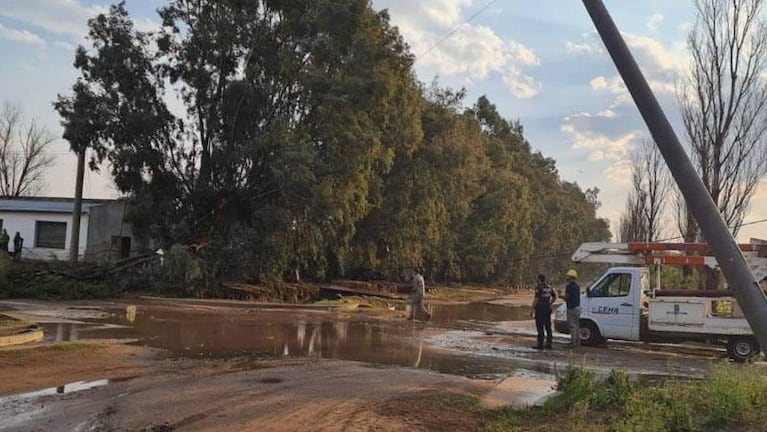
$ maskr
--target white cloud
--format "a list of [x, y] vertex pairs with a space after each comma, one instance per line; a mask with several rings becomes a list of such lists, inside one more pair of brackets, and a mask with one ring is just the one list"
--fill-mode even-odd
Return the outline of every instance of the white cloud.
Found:
[[631, 183], [631, 176], [633, 165], [631, 161], [626, 159], [620, 160], [611, 163], [603, 172], [604, 176], [611, 181], [623, 185], [627, 185]]
[[[433, 67], [442, 75], [453, 76], [460, 75], [473, 80], [483, 80], [493, 77], [500, 77], [511, 93], [517, 98], [529, 98], [537, 95], [542, 86], [540, 82], [528, 74], [525, 69], [540, 66], [540, 59], [532, 49], [516, 41], [501, 37], [490, 27], [479, 24], [465, 24], [467, 8], [474, 6], [474, 0], [423, 0], [416, 3], [409, 0], [392, 0], [387, 3], [392, 16], [392, 20], [411, 47], [412, 52], [417, 56], [419, 66]], [[452, 31], [456, 32], [445, 39], [444, 36]]]
[[420, 47], [427, 46], [426, 39], [428, 35], [418, 35], [422, 39], [413, 41], [417, 53], [421, 53], [420, 61], [424, 64], [435, 66], [443, 73], [447, 75], [467, 74], [473, 78], [486, 79], [491, 72], [503, 73], [513, 66], [537, 66], [540, 62], [539, 58], [529, 49], [523, 45], [513, 41], [505, 41], [495, 34], [492, 29], [482, 26], [474, 26], [465, 28], [448, 39], [444, 40], [437, 48], [426, 54], [427, 47], [422, 51], [417, 51]]
[[[684, 74], [688, 58], [684, 45], [675, 45], [670, 49], [654, 38], [624, 33], [623, 37], [630, 48], [648, 82], [656, 95], [674, 95], [676, 91], [676, 84], [679, 76]], [[589, 83], [591, 89], [599, 93], [613, 95], [614, 99], [611, 105], [612, 108], [632, 104], [632, 99], [623, 81], [618, 74], [610, 77], [602, 76], [594, 77]], [[581, 55], [600, 55], [609, 61], [597, 34], [593, 32], [584, 35], [584, 42], [580, 44], [569, 42], [571, 53]]]
[[668, 50], [660, 41], [651, 37], [628, 34], [623, 34], [628, 46], [633, 50], [640, 61], [644, 60], [646, 67], [657, 67], [665, 71], [672, 71], [680, 69], [683, 65], [683, 61], [685, 54]]
[[599, 131], [598, 122], [610, 121], [619, 115], [612, 110], [608, 109], [594, 114], [587, 112], [583, 112], [563, 118], [561, 130], [568, 138], [573, 149], [589, 151], [589, 160], [596, 161], [609, 161], [613, 163], [628, 160], [631, 148], [641, 140], [642, 132], [637, 130], [621, 133], [614, 137], [609, 136], [605, 133]]
[[106, 12], [109, 8], [97, 5], [85, 6], [77, 0], [3, 0], [0, 10], [0, 15], [30, 24], [57, 34], [63, 34], [81, 37], [87, 33], [87, 20], [99, 13]]
[[592, 90], [599, 91], [604, 90], [610, 93], [621, 93], [627, 90], [624, 85], [622, 80], [617, 76], [609, 78], [602, 76], [597, 76], [590, 81], [590, 85]]
[[656, 33], [659, 29], [664, 20], [664, 16], [659, 13], [657, 13], [648, 18], [648, 19], [646, 23], [647, 28], [651, 31]]
[[[614, 96], [615, 98], [611, 108], [624, 105], [630, 104], [632, 100], [627, 88], [620, 76], [617, 75], [609, 78], [602, 76], [596, 77], [590, 81], [590, 85], [591, 89], [597, 92], [605, 93]], [[614, 112], [610, 108], [608, 111]]]
[[593, 44], [587, 43], [576, 43], [568, 41], [566, 45], [566, 49], [568, 53], [573, 54], [590, 54], [594, 52], [595, 48]]
[[597, 114], [598, 117], [609, 118], [613, 118], [618, 117], [618, 115], [614, 110], [610, 109], [606, 109], [599, 112]]
[[55, 41], [53, 44], [55, 47], [63, 49], [67, 51], [75, 51], [76, 47], [73, 45], [69, 43], [62, 41]]
[[26, 30], [18, 30], [7, 27], [0, 24], [0, 38], [19, 43], [33, 45], [43, 48], [46, 46], [46, 42], [39, 36]]
[[472, 6], [472, 0], [431, 0], [429, 1], [422, 1], [422, 9], [428, 19], [441, 26], [448, 27], [454, 27], [460, 24], [463, 20], [462, 13], [462, 8]]
[[157, 32], [162, 29], [160, 23], [154, 21], [148, 18], [133, 17], [133, 21], [135, 29], [141, 32]]
[[513, 95], [521, 99], [528, 99], [534, 97], [540, 92], [541, 84], [533, 78], [525, 75], [515, 69], [511, 69], [503, 78], [503, 82]]

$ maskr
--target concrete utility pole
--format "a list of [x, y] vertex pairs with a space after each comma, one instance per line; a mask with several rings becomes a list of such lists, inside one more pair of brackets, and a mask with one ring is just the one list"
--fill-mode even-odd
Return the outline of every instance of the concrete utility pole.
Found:
[[582, 0], [634, 101], [660, 150], [689, 208], [703, 233], [759, 344], [762, 349], [767, 349], [767, 300], [749, 267], [735, 240], [690, 160], [609, 13], [601, 0]]
[[85, 163], [85, 148], [77, 152], [78, 161], [77, 168], [74, 203], [70, 241], [69, 258], [70, 264], [75, 265], [78, 260], [79, 245], [80, 225], [82, 210], [82, 199]]

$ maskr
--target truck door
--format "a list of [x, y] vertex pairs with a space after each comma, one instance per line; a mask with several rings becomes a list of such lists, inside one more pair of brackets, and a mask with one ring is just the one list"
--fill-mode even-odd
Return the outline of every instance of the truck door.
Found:
[[633, 304], [633, 298], [631, 297], [632, 273], [619, 271], [606, 275], [588, 291], [589, 303], [589, 314], [598, 320], [602, 335], [607, 338], [626, 340], [638, 340], [638, 335], [635, 329], [635, 320], [638, 308]]

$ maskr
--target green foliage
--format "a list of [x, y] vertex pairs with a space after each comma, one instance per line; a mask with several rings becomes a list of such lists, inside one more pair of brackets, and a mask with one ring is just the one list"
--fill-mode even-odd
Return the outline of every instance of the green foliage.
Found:
[[613, 371], [605, 380], [598, 380], [594, 374], [581, 368], [571, 369], [560, 380], [559, 387], [561, 394], [550, 399], [545, 406], [522, 411], [506, 410], [490, 413], [487, 430], [502, 431], [559, 430], [566, 422], [565, 430], [600, 430], [620, 432], [637, 432], [641, 431], [662, 432], [749, 430], [760, 430], [767, 419], [767, 377], [758, 366], [739, 367], [728, 363], [714, 365], [709, 379], [697, 381], [681, 381], [671, 380], [655, 385], [632, 384], [625, 373]]
[[[567, 257], [579, 242], [609, 240], [608, 224], [597, 217], [598, 193], [560, 179], [554, 161], [532, 150], [519, 123], [505, 120], [489, 100], [482, 96], [470, 110], [464, 110], [464, 93], [438, 87], [425, 88], [415, 79], [412, 54], [385, 12], [374, 11], [368, 0], [302, 0], [287, 2], [224, 0], [169, 0], [157, 11], [163, 28], [154, 34], [138, 31], [122, 2], [89, 22], [89, 47], [76, 50], [75, 65], [81, 73], [70, 94], [59, 96], [55, 106], [62, 118], [64, 135], [74, 149], [93, 149], [93, 169], [108, 161], [117, 188], [133, 200], [128, 216], [136, 232], [159, 240], [164, 249], [175, 244], [199, 244], [203, 252], [195, 256], [202, 283], [208, 289], [213, 278], [278, 281], [297, 272], [318, 280], [377, 271], [396, 278], [408, 267], [423, 266], [431, 278], [446, 281], [516, 283], [533, 280], [537, 272], [560, 274], [567, 266]], [[165, 101], [178, 99], [184, 108], [171, 110]]]
[[163, 258], [163, 264], [160, 271], [160, 279], [166, 283], [184, 287], [185, 294], [189, 295], [193, 294], [195, 285], [203, 276], [200, 263], [185, 247], [178, 245], [173, 245], [165, 254]]
[[72, 271], [66, 263], [51, 262], [47, 263], [23, 262], [11, 262], [7, 259], [4, 264], [0, 258], [0, 298], [29, 298], [45, 300], [72, 300], [114, 297], [122, 293], [118, 284], [107, 278], [90, 279], [86, 280], [67, 275]]
[[593, 401], [592, 397], [596, 394], [599, 384], [596, 379], [594, 373], [584, 368], [569, 368], [559, 380], [557, 389], [561, 392], [560, 396], [548, 400], [546, 403], [546, 408], [556, 411], [570, 410], [580, 402], [589, 402]]
[[[696, 289], [699, 285], [699, 277], [696, 271], [691, 274], [686, 276], [684, 273], [683, 268], [671, 266], [661, 266], [661, 289]], [[656, 270], [653, 266], [651, 269], [652, 286], [655, 287], [656, 283]]]
[[7, 292], [11, 289], [10, 269], [11, 263], [9, 257], [5, 254], [0, 253], [0, 293]]

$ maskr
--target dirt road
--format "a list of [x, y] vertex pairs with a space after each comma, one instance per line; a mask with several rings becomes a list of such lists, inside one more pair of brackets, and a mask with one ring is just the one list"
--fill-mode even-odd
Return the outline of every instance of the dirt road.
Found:
[[[478, 426], [469, 399], [488, 391], [490, 384], [421, 370], [395, 367], [374, 367], [352, 362], [333, 361], [294, 360], [275, 363], [239, 359], [217, 360], [159, 359], [154, 354], [137, 349], [132, 353], [145, 357], [141, 367], [125, 369], [126, 377], [138, 373], [137, 377], [73, 394], [57, 394], [18, 400], [0, 398], [0, 431], [167, 431], [176, 430], [199, 431], [290, 431], [309, 430], [324, 431], [477, 430]], [[80, 374], [72, 370], [60, 371], [68, 379], [92, 377], [89, 366], [84, 365]], [[123, 348], [98, 349], [98, 361], [114, 366], [119, 363], [103, 359], [102, 354], [117, 354]], [[0, 391], [18, 388], [3, 380]], [[115, 374], [115, 369], [105, 369], [101, 377]], [[63, 362], [67, 356], [53, 355]], [[47, 380], [40, 377], [38, 385]]]
[[[518, 380], [499, 385], [508, 376], [551, 379], [540, 372], [553, 372], [574, 364], [605, 370], [616, 366], [636, 375], [702, 375], [719, 355], [717, 350], [613, 344], [606, 349], [557, 350], [542, 353], [533, 350], [525, 310], [489, 305], [440, 306], [435, 321], [426, 326], [403, 321], [400, 310], [388, 316], [309, 310], [283, 310], [232, 304], [222, 306], [120, 301], [104, 303], [1, 303], [7, 313], [43, 322], [48, 347], [0, 351], [0, 431], [161, 431], [180, 430], [231, 431], [250, 430], [281, 431], [310, 430], [324, 431], [479, 430], [478, 398], [489, 393], [496, 396], [519, 386]], [[64, 386], [77, 380], [94, 382]], [[30, 396], [17, 393], [35, 390]]]

